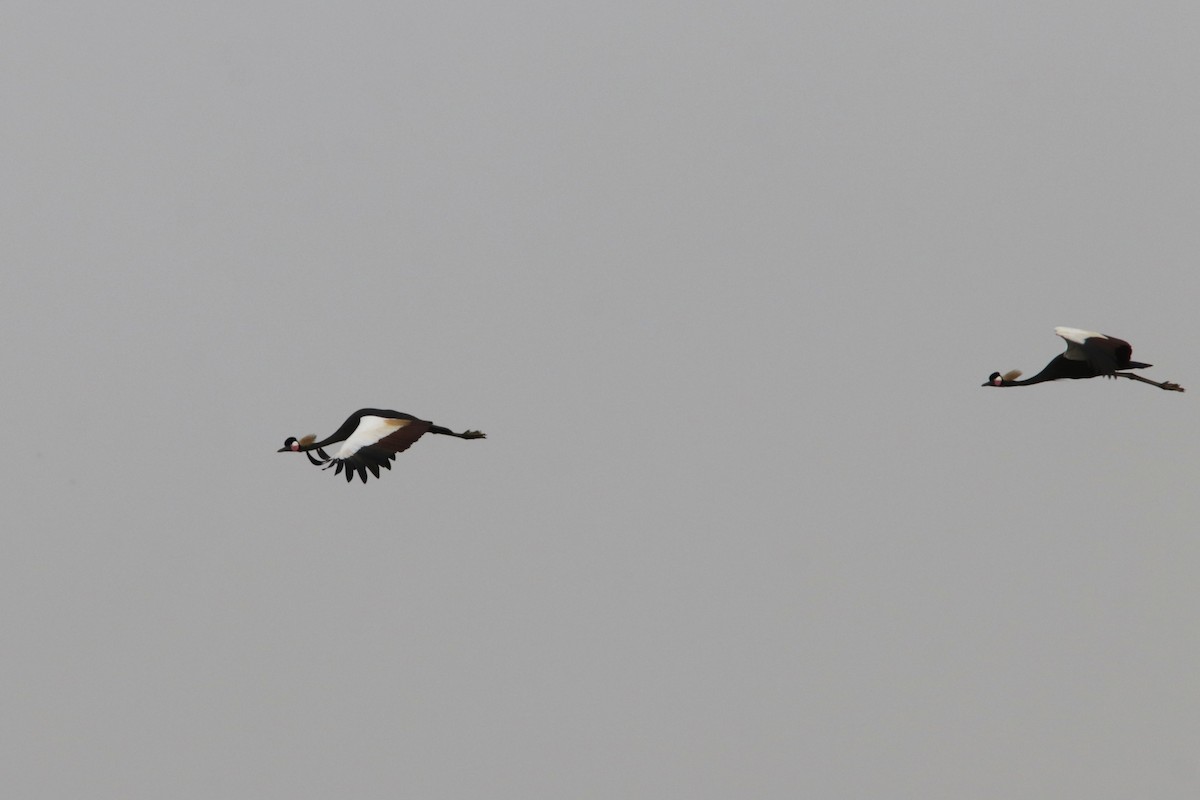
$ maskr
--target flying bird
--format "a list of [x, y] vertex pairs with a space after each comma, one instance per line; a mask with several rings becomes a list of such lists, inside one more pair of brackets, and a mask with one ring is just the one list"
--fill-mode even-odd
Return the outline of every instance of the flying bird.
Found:
[[[325, 469], [335, 467], [335, 475], [344, 472], [348, 483], [356, 472], [365, 484], [368, 470], [378, 479], [380, 467], [391, 469], [390, 463], [396, 454], [407, 449], [425, 433], [440, 434], [466, 439], [487, 438], [483, 432], [470, 430], [458, 433], [408, 414], [394, 411], [368, 408], [356, 411], [330, 436], [318, 442], [314, 434], [300, 438], [288, 437], [279, 452], [304, 452], [310, 462]], [[337, 442], [344, 442], [334, 456], [330, 456], [323, 448]]]
[[983, 386], [1006, 387], [1031, 385], [1051, 380], [1091, 378], [1098, 376], [1126, 378], [1155, 386], [1165, 390], [1183, 392], [1184, 388], [1172, 382], [1155, 382], [1136, 374], [1117, 370], [1149, 368], [1153, 365], [1131, 360], [1132, 350], [1130, 343], [1118, 338], [1080, 329], [1065, 327], [1056, 327], [1054, 332], [1067, 342], [1067, 350], [1056, 357], [1038, 374], [1024, 380], [1017, 380], [1022, 373], [1017, 369], [1004, 374], [994, 372]]

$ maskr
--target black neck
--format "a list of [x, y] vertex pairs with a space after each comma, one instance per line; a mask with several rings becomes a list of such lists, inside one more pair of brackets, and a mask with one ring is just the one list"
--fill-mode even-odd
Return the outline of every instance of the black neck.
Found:
[[1002, 380], [1001, 386], [1005, 387], [1026, 386], [1054, 380], [1055, 378], [1047, 375], [1043, 372], [1024, 380], [1014, 380], [1012, 381]]

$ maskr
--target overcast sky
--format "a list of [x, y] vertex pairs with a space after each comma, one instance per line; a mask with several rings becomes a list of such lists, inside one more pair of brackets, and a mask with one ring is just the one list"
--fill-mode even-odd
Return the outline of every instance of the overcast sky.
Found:
[[[9, 2], [0, 25], [1, 393], [6, 422], [0, 574], [0, 771], [8, 791], [23, 798], [513, 798], [1179, 798], [1200, 796], [1200, 513], [1195, 322], [1200, 280], [1200, 7], [1189, 4], [885, 2], [131, 3]], [[329, 435], [353, 410], [373, 405], [489, 434], [482, 442], [426, 436], [377, 481], [350, 485], [279, 449], [286, 436]], [[1058, 324], [1126, 337], [1151, 378], [1188, 386], [1182, 395], [1127, 381], [1071, 381], [1000, 392], [980, 386], [995, 369], [1035, 372], [1062, 349]]]

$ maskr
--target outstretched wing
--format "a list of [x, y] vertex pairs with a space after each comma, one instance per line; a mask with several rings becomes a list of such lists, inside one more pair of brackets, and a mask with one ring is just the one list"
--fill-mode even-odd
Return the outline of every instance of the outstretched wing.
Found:
[[1054, 332], [1067, 342], [1067, 350], [1061, 355], [1071, 361], [1082, 361], [1087, 363], [1097, 375], [1109, 375], [1128, 364], [1131, 354], [1131, 347], [1127, 342], [1095, 332], [1072, 328], [1058, 327]]
[[367, 415], [361, 418], [359, 425], [325, 467], [335, 467], [335, 474], [345, 471], [347, 481], [351, 481], [356, 472], [365, 484], [368, 470], [379, 478], [379, 468], [391, 469], [390, 462], [395, 458], [395, 454], [406, 450], [431, 427], [432, 423], [416, 419], [400, 419]]

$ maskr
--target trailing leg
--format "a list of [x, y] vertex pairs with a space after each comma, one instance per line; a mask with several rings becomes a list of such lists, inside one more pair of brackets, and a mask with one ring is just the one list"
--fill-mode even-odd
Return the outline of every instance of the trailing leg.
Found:
[[1170, 382], [1156, 382], [1133, 373], [1117, 372], [1113, 376], [1127, 378], [1155, 386], [1161, 389], [1172, 391], [1184, 392], [1186, 390], [1177, 384]]
[[431, 433], [452, 436], [465, 439], [471, 439], [486, 438], [486, 434], [480, 431], [473, 431], [469, 430], [461, 433], [454, 432], [447, 428], [440, 426], [434, 425], [429, 428], [428, 432]]

